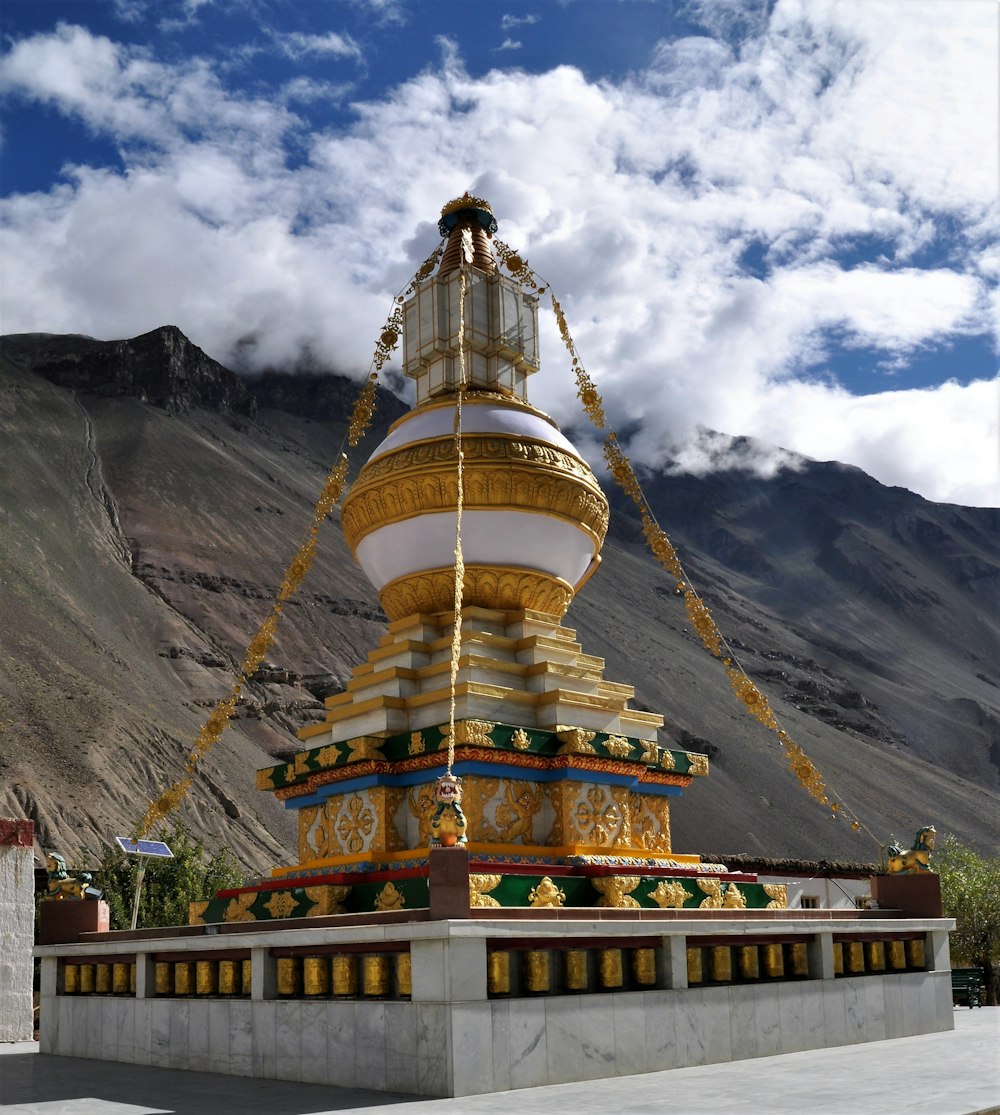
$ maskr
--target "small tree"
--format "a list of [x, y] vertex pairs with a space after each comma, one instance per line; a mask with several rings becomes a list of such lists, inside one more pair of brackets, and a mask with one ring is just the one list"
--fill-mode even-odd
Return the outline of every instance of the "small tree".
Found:
[[951, 935], [952, 957], [960, 962], [983, 969], [987, 1004], [997, 1005], [997, 967], [1000, 963], [1000, 857], [985, 858], [950, 835], [932, 859], [932, 868], [939, 872], [945, 916], [956, 918], [956, 928]]
[[[171, 830], [162, 837], [173, 853], [173, 859], [144, 857], [146, 869], [140, 899], [138, 926], [144, 927], [188, 924], [188, 903], [214, 897], [216, 890], [242, 886], [246, 876], [227, 848], [211, 856], [206, 853], [203, 840], [191, 836], [178, 820]], [[130, 928], [139, 862], [136, 856], [125, 856], [115, 844], [106, 848], [99, 867], [94, 871], [94, 885], [102, 889], [110, 910], [112, 929]]]

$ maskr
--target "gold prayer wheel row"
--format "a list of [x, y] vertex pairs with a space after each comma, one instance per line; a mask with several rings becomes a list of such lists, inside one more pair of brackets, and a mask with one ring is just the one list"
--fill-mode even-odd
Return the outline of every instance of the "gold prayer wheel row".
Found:
[[63, 990], [65, 994], [136, 995], [136, 964], [132, 962], [102, 962], [100, 963], [66, 963], [63, 967]]
[[595, 948], [496, 950], [488, 952], [487, 971], [488, 995], [539, 994], [647, 989], [655, 987], [657, 980], [656, 948], [622, 948]]
[[687, 948], [687, 970], [688, 984], [744, 982], [765, 979], [800, 979], [809, 977], [808, 945], [804, 942], [742, 945], [711, 945]]
[[920, 938], [901, 940], [835, 941], [833, 945], [834, 970], [835, 976], [849, 976], [890, 971], [923, 970], [926, 966], [924, 940]]
[[368, 954], [340, 953], [330, 955], [281, 957], [276, 960], [277, 993], [279, 997], [291, 998], [304, 997], [359, 997], [373, 998], [408, 997], [411, 993], [411, 957], [409, 952]]
[[249, 997], [251, 989], [251, 960], [247, 959], [205, 959], [193, 961], [156, 962], [154, 968], [155, 995], [173, 997], [200, 996]]

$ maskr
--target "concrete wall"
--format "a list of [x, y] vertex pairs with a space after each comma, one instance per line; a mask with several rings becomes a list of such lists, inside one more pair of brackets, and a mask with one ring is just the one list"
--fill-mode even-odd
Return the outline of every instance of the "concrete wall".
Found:
[[32, 994], [34, 911], [34, 825], [32, 821], [0, 819], [0, 1042], [30, 1040], [33, 1036], [33, 1009]]
[[928, 972], [803, 982], [459, 1003], [148, 1000], [61, 996], [44, 999], [43, 1052], [183, 1069], [432, 1095], [465, 1095], [653, 1071], [907, 1036], [951, 1028], [953, 1022], [949, 972]]

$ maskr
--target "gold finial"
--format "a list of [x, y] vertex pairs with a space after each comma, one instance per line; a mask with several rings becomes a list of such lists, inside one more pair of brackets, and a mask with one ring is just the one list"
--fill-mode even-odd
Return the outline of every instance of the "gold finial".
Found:
[[491, 237], [498, 228], [490, 203], [484, 199], [470, 195], [467, 190], [464, 195], [449, 202], [442, 208], [438, 227], [441, 235], [446, 236], [453, 230], [462, 216], [466, 215], [476, 222]]

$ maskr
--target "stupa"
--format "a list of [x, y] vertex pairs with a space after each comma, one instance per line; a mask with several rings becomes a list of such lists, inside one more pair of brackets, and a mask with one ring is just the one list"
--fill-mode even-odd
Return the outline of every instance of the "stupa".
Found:
[[[415, 381], [416, 403], [371, 455], [342, 505], [343, 528], [389, 619], [386, 633], [340, 694], [327, 700], [324, 721], [301, 732], [302, 751], [258, 773], [258, 786], [297, 812], [298, 856], [261, 881], [192, 905], [188, 927], [73, 934], [65, 943], [41, 945], [41, 1051], [55, 1054], [435, 1096], [456, 1096], [746, 1058], [952, 1028], [948, 922], [934, 910], [787, 910], [785, 888], [672, 850], [669, 805], [708, 768], [707, 758], [660, 745], [661, 716], [629, 707], [631, 687], [603, 678], [603, 661], [585, 652], [562, 617], [599, 564], [608, 505], [587, 462], [547, 417], [528, 403], [526, 384], [539, 367], [535, 299], [497, 269], [489, 243], [496, 223], [487, 202], [467, 195], [444, 206], [440, 229], [447, 242], [437, 272], [416, 285], [404, 307], [404, 371]], [[914, 903], [905, 885], [892, 901]]]
[[[497, 227], [489, 202], [467, 194], [443, 207], [439, 228], [447, 242], [436, 273], [418, 286], [403, 306], [403, 371], [415, 384], [416, 403], [374, 451], [343, 502], [342, 525], [349, 546], [378, 593], [389, 622], [387, 633], [340, 694], [326, 700], [326, 720], [299, 733], [308, 749], [258, 774], [258, 788], [272, 792], [299, 816], [298, 863], [276, 868], [272, 881], [254, 890], [227, 892], [192, 911], [196, 920], [255, 919], [427, 905], [428, 859], [436, 784], [448, 765], [451, 724], [453, 773], [461, 779], [472, 876], [486, 878], [472, 900], [514, 906], [540, 905], [551, 891], [571, 906], [616, 905], [623, 894], [639, 907], [699, 905], [708, 901], [773, 907], [777, 899], [748, 878], [671, 850], [669, 803], [709, 768], [706, 756], [659, 746], [663, 716], [629, 707], [633, 687], [603, 678], [603, 660], [585, 653], [561, 618], [598, 566], [608, 523], [608, 503], [587, 461], [549, 418], [528, 402], [528, 381], [539, 370], [537, 300], [498, 270], [489, 242]], [[460, 541], [463, 565], [459, 640], [454, 642], [456, 545]], [[461, 482], [461, 529], [456, 529]]]

